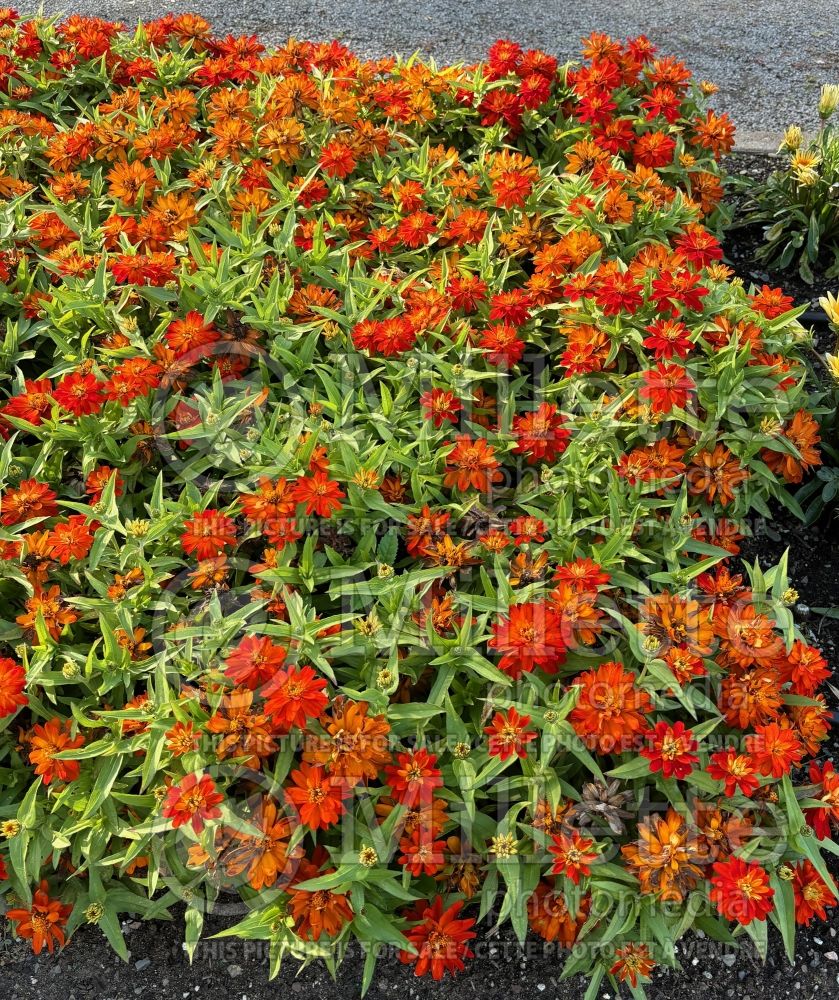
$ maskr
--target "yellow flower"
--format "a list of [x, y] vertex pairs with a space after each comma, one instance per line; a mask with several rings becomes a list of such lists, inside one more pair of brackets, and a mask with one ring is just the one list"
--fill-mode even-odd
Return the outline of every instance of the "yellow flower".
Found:
[[779, 152], [786, 151], [794, 151], [799, 149], [803, 142], [803, 134], [801, 128], [795, 124], [787, 128], [784, 134], [783, 140], [779, 148]]
[[795, 176], [798, 183], [803, 186], [812, 186], [818, 181], [818, 174], [817, 167], [820, 161], [820, 157], [817, 153], [808, 151], [799, 150], [794, 152], [791, 161], [791, 168]]
[[825, 354], [825, 361], [832, 377], [839, 384], [839, 355]]
[[839, 105], [839, 84], [826, 84], [822, 86], [818, 107], [819, 114], [824, 119], [829, 118], [836, 110]]
[[839, 299], [831, 293], [828, 293], [819, 299], [819, 304], [826, 314], [830, 323], [839, 327]]

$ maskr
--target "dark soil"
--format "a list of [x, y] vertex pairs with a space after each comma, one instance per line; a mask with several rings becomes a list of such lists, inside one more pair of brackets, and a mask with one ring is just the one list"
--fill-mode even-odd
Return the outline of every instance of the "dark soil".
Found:
[[[292, 994], [305, 998], [331, 996], [338, 1000], [355, 1000], [359, 993], [364, 956], [351, 950], [336, 984], [319, 961], [298, 972], [296, 960], [288, 958], [276, 980], [268, 983], [268, 958], [264, 943], [233, 939], [205, 940], [242, 917], [210, 917], [191, 967], [183, 950], [183, 922], [179, 915], [172, 924], [125, 921], [124, 928], [131, 955], [128, 965], [115, 956], [97, 928], [81, 928], [63, 955], [34, 957], [27, 942], [13, 940], [5, 920], [0, 923], [0, 1000], [132, 1000], [137, 997], [159, 1000], [260, 1000]], [[830, 921], [798, 929], [795, 968], [788, 965], [779, 936], [771, 926], [767, 965], [763, 966], [746, 938], [738, 951], [704, 938], [689, 936], [678, 945], [681, 972], [657, 970], [647, 992], [649, 1000], [751, 1000], [779, 1000], [789, 997], [812, 1000], [838, 995], [839, 983], [839, 917], [834, 909]], [[495, 938], [483, 936], [475, 946], [477, 957], [458, 978], [438, 985], [428, 978], [418, 979], [392, 955], [382, 956], [368, 998], [376, 1000], [405, 995], [420, 1000], [444, 995], [458, 1000], [510, 998], [557, 1000], [581, 1000], [586, 987], [581, 977], [560, 983], [563, 956], [541, 940], [530, 938], [522, 950], [507, 926]], [[823, 616], [817, 608], [839, 607], [839, 521], [829, 520], [807, 529], [781, 510], [773, 520], [753, 524], [754, 537], [744, 544], [743, 558], [768, 568], [789, 548], [789, 577], [801, 596], [794, 612], [807, 640], [823, 649], [839, 681], [839, 619]], [[839, 759], [839, 726], [824, 748], [822, 756]], [[839, 709], [838, 692], [827, 692], [832, 710]], [[608, 984], [601, 991], [602, 1000], [613, 1000]], [[831, 870], [839, 878], [838, 858], [831, 857]]]

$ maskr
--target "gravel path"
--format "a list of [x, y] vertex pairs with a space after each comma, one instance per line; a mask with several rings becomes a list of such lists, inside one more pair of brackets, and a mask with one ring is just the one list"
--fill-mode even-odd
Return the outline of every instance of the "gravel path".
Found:
[[196, 10], [211, 20], [217, 33], [254, 33], [271, 43], [293, 36], [318, 40], [340, 38], [361, 55], [409, 54], [418, 49], [441, 62], [477, 59], [497, 37], [510, 37], [529, 47], [541, 47], [566, 59], [577, 56], [580, 38], [595, 29], [621, 38], [643, 32], [664, 50], [683, 58], [699, 78], [711, 80], [720, 87], [715, 106], [730, 113], [740, 129], [740, 145], [775, 144], [777, 134], [792, 122], [811, 127], [817, 122], [814, 107], [820, 84], [839, 81], [839, 28], [834, 0], [765, 0], [759, 6], [739, 0], [534, 0], [334, 0], [287, 2], [280, 0], [191, 0], [44, 0], [45, 13], [72, 11], [130, 22], [158, 16], [169, 10]]

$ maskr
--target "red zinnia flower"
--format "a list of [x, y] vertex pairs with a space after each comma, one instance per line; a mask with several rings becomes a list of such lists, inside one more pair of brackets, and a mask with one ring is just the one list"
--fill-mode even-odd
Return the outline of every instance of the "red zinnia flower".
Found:
[[749, 754], [740, 754], [733, 746], [712, 755], [706, 772], [716, 780], [725, 781], [724, 793], [725, 797], [731, 797], [737, 788], [745, 797], [750, 797], [759, 786], [753, 759]]
[[415, 953], [403, 951], [398, 954], [402, 964], [416, 964], [415, 975], [422, 976], [430, 972], [434, 980], [441, 980], [446, 971], [453, 975], [465, 968], [463, 959], [474, 957], [467, 943], [477, 935], [471, 930], [475, 922], [473, 918], [458, 918], [464, 904], [462, 900], [457, 901], [443, 912], [443, 898], [437, 895], [432, 903], [419, 912], [419, 923], [404, 932], [406, 937], [415, 948]]
[[197, 834], [203, 830], [206, 820], [218, 819], [222, 816], [218, 805], [223, 799], [223, 795], [217, 791], [215, 783], [210, 776], [199, 772], [186, 775], [179, 784], [170, 788], [165, 799], [162, 811], [163, 816], [172, 819], [173, 828], [177, 828], [187, 823], [191, 824], [193, 831]]
[[440, 428], [445, 420], [449, 420], [453, 425], [458, 423], [458, 413], [463, 407], [452, 391], [435, 388], [423, 393], [419, 399], [424, 412], [422, 416], [433, 421], [435, 427]]
[[447, 845], [444, 840], [435, 840], [431, 832], [421, 827], [417, 827], [401, 839], [399, 846], [402, 854], [397, 861], [416, 878], [422, 875], [435, 875], [443, 867]]
[[555, 859], [550, 874], [565, 874], [575, 885], [579, 885], [580, 877], [590, 875], [590, 864], [598, 858], [598, 850], [592, 850], [595, 840], [582, 837], [577, 830], [569, 836], [564, 833], [554, 835], [548, 849]]
[[499, 757], [503, 762], [515, 755], [522, 759], [527, 756], [526, 744], [536, 738], [536, 732], [526, 729], [532, 718], [527, 715], [520, 715], [515, 708], [511, 707], [505, 712], [500, 711], [496, 712], [490, 725], [484, 728], [484, 732], [489, 735], [488, 747], [490, 756]]
[[805, 859], [795, 867], [792, 883], [795, 903], [795, 919], [798, 924], [809, 925], [815, 916], [822, 920], [827, 920], [826, 909], [834, 907], [836, 900], [834, 894], [819, 874], [811, 862]]
[[822, 840], [830, 837], [831, 821], [839, 825], [839, 773], [835, 769], [832, 761], [827, 760], [822, 767], [815, 761], [810, 762], [809, 773], [810, 782], [818, 786], [812, 797], [821, 802], [821, 806], [806, 810], [805, 817], [809, 825], [813, 828], [817, 839]]
[[640, 751], [640, 755], [650, 760], [650, 772], [661, 771], [664, 778], [685, 779], [699, 759], [693, 752], [698, 746], [698, 741], [692, 738], [692, 730], [687, 730], [681, 720], [672, 725], [664, 721], [658, 722], [653, 730], [646, 735], [650, 745]]
[[389, 765], [385, 769], [387, 783], [391, 786], [395, 798], [399, 801], [410, 805], [419, 802], [430, 802], [433, 798], [433, 791], [443, 786], [440, 768], [436, 767], [437, 757], [422, 748], [415, 751], [399, 753], [396, 765]]
[[58, 405], [75, 416], [88, 415], [98, 412], [102, 407], [106, 399], [102, 385], [93, 374], [82, 374], [78, 372], [73, 372], [60, 380], [52, 394], [53, 398]]
[[232, 519], [216, 510], [207, 510], [197, 512], [183, 523], [185, 530], [181, 537], [181, 543], [185, 553], [195, 555], [200, 561], [219, 555], [226, 546], [233, 546], [236, 541], [236, 526]]
[[488, 647], [497, 650], [502, 654], [497, 667], [516, 680], [524, 672], [530, 672], [537, 667], [554, 674], [563, 660], [566, 648], [562, 632], [561, 617], [545, 603], [524, 603], [510, 606], [507, 616], [501, 616], [493, 626], [493, 636], [488, 642]]
[[513, 433], [516, 438], [515, 453], [526, 455], [529, 464], [540, 462], [553, 463], [557, 457], [566, 450], [572, 432], [564, 428], [565, 421], [555, 404], [543, 403], [533, 412], [514, 417], [513, 422]]
[[755, 919], [764, 920], [773, 907], [774, 890], [769, 884], [769, 875], [759, 864], [747, 862], [732, 855], [724, 860], [715, 862], [713, 866], [712, 888], [710, 892], [710, 898], [723, 916], [744, 925], [751, 923]]
[[25, 693], [26, 673], [24, 668], [11, 658], [0, 658], [0, 718], [13, 714], [21, 707], [27, 705], [28, 699]]
[[696, 388], [695, 383], [683, 367], [673, 364], [659, 363], [656, 367], [643, 373], [643, 384], [639, 390], [639, 397], [650, 401], [651, 408], [654, 413], [669, 413], [675, 408], [684, 409], [690, 395]]
[[283, 646], [275, 644], [268, 636], [250, 636], [244, 638], [228, 655], [225, 661], [224, 675], [238, 686], [244, 686], [253, 691], [275, 678], [286, 657], [287, 651]]

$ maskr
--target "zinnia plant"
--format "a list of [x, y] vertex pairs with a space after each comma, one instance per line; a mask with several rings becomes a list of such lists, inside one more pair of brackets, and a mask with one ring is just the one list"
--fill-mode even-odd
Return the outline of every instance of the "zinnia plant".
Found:
[[791, 958], [796, 924], [825, 918], [838, 893], [823, 858], [839, 820], [839, 773], [819, 754], [831, 720], [820, 689], [829, 667], [796, 629], [785, 565], [744, 570], [736, 559], [751, 516], [769, 511], [823, 462], [801, 350], [810, 342], [788, 295], [731, 281], [716, 234], [722, 188], [719, 159], [733, 144], [732, 124], [704, 106], [708, 90], [643, 37], [624, 43], [592, 34], [577, 66], [502, 40], [474, 67], [357, 58], [343, 45], [291, 41], [269, 52], [254, 38], [216, 38], [202, 17], [174, 14], [130, 30], [95, 18], [25, 19], [0, 12], [3, 377], [0, 536], [3, 557], [0, 677], [0, 884], [11, 925], [38, 950], [60, 948], [83, 922], [95, 923], [124, 958], [120, 916], [155, 919], [183, 905], [190, 956], [220, 895], [239, 900], [241, 918], [225, 932], [270, 942], [272, 977], [286, 955], [338, 963], [354, 940], [365, 950], [364, 990], [385, 945], [418, 975], [454, 976], [477, 954], [489, 921], [572, 949], [563, 971], [640, 989], [656, 966], [676, 966], [675, 941], [694, 928], [725, 942], [749, 934], [765, 954], [767, 920], [779, 926]]

